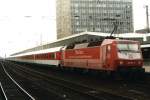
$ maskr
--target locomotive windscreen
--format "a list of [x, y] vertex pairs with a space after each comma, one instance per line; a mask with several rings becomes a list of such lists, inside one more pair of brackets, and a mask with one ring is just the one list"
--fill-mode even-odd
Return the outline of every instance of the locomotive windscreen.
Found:
[[139, 51], [139, 47], [138, 44], [118, 44], [117, 47], [118, 45], [118, 50], [123, 51], [136, 51], [134, 52]]
[[118, 52], [118, 57], [122, 59], [141, 59], [142, 58], [141, 55], [140, 51], [139, 46], [138, 44], [133, 44], [127, 43], [129, 44], [125, 43], [127, 44], [123, 43], [119, 43], [121, 44], [117, 44]]

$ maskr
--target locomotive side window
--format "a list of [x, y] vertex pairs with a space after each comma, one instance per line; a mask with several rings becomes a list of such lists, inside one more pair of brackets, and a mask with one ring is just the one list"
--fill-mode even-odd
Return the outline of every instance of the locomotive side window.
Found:
[[109, 53], [111, 51], [111, 47], [112, 46], [108, 45], [107, 50]]

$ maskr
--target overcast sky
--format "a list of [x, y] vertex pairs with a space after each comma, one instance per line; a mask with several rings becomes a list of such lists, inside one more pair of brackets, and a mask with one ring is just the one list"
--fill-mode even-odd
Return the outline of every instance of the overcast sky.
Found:
[[[5, 56], [5, 52], [7, 55], [29, 48], [34, 47], [41, 44], [41, 40], [43, 44], [44, 43], [56, 40], [56, 20], [55, 16], [56, 12], [55, 5], [55, 0], [0, 0], [0, 56]], [[138, 29], [143, 28], [147, 25], [145, 25], [146, 21], [144, 4], [149, 4], [150, 6], [150, 0], [134, 0], [134, 23], [135, 29]]]

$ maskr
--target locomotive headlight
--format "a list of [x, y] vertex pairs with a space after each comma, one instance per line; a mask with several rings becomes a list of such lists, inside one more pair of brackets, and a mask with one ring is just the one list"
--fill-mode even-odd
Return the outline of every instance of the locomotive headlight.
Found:
[[121, 65], [125, 62], [122, 61], [120, 61], [119, 64]]

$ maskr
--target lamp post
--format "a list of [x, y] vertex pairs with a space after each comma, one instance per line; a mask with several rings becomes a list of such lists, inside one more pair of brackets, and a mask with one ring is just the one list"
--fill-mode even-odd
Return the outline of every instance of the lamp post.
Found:
[[146, 21], [147, 29], [147, 33], [150, 33], [149, 26], [149, 16], [148, 5], [144, 6], [146, 7]]

